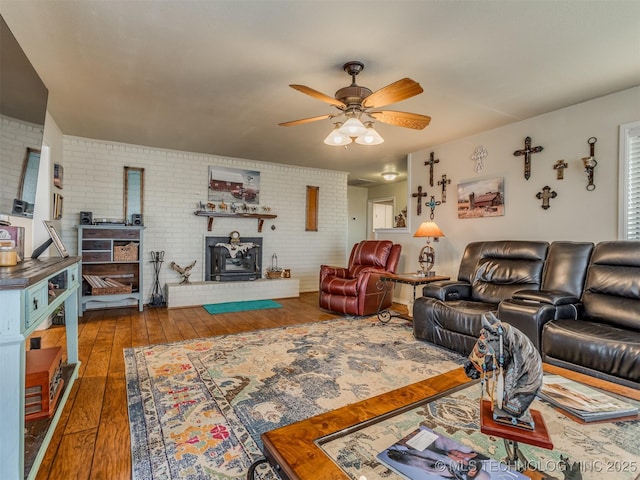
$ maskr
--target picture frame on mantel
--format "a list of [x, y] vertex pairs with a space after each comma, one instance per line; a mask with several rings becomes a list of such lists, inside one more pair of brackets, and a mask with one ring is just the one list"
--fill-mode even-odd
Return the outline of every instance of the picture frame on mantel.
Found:
[[216, 166], [209, 166], [208, 187], [208, 202], [222, 202], [230, 204], [235, 202], [239, 202], [254, 205], [258, 205], [260, 196], [260, 172], [258, 171]]

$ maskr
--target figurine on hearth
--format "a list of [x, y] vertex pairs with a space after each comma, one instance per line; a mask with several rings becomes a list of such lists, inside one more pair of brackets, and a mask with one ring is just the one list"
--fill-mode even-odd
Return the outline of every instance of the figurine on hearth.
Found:
[[178, 265], [173, 261], [169, 264], [169, 268], [179, 273], [182, 277], [180, 284], [189, 284], [190, 282], [189, 277], [191, 273], [191, 269], [196, 265], [196, 259], [191, 264], [183, 268]]
[[480, 335], [465, 364], [465, 373], [471, 378], [481, 378], [482, 389], [481, 400], [487, 393], [491, 401], [494, 421], [531, 430], [536, 427], [528, 409], [542, 386], [543, 374], [541, 357], [529, 338], [519, 330], [506, 323], [501, 322], [492, 312], [482, 316], [483, 326]]

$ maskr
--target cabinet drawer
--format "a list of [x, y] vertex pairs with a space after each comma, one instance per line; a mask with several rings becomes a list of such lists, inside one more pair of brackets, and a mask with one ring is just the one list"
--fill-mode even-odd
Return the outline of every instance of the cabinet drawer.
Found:
[[107, 250], [107, 251], [111, 250], [111, 240], [82, 240], [82, 250]]
[[140, 238], [140, 230], [136, 229], [129, 230], [124, 228], [122, 229], [83, 229], [82, 232], [83, 239], [90, 239], [94, 238], [99, 239], [121, 239], [125, 240], [136, 239], [136, 240]]
[[79, 267], [77, 263], [76, 263], [68, 269], [68, 287], [66, 288], [71, 288], [79, 284]]
[[48, 309], [48, 286], [47, 282], [43, 282], [43, 283], [33, 288], [26, 291], [25, 300], [26, 302], [25, 329], [40, 321], [42, 317]]
[[110, 262], [112, 257], [111, 256], [111, 251], [82, 251], [82, 259], [83, 263], [100, 262]]

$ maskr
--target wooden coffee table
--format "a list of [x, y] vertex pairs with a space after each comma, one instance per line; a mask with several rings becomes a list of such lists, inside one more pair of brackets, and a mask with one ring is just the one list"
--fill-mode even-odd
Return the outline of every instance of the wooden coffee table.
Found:
[[[356, 430], [365, 422], [390, 418], [402, 412], [469, 386], [472, 382], [464, 373], [462, 367], [444, 374], [356, 403], [283, 427], [262, 434], [263, 449], [266, 459], [283, 480], [340, 480], [350, 478], [325, 453], [317, 443], [318, 439], [347, 430]], [[636, 400], [640, 402], [640, 392], [627, 387], [592, 378], [576, 372], [545, 364], [544, 368], [545, 372], [561, 375], [579, 382]], [[544, 478], [544, 473], [528, 470], [524, 473], [534, 479]]]

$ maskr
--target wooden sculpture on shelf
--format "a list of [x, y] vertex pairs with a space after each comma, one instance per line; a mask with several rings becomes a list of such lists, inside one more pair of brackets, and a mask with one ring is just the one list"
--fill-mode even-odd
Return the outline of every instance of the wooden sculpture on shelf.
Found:
[[169, 264], [169, 268], [177, 272], [182, 276], [182, 280], [179, 284], [190, 284], [189, 277], [191, 273], [191, 269], [196, 265], [196, 259], [188, 266], [183, 268], [178, 265], [173, 261]]

